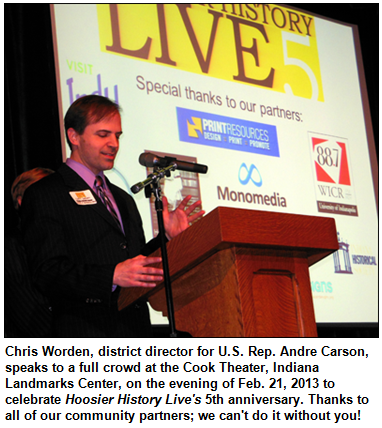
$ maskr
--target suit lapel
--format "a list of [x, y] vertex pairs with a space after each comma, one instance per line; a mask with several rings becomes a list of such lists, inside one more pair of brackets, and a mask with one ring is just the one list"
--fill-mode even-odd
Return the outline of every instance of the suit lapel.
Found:
[[[67, 187], [69, 192], [72, 191], [90, 190], [98, 203], [93, 205], [88, 205], [88, 207], [92, 209], [113, 227], [122, 232], [116, 223], [111, 214], [106, 207], [102, 202], [98, 196], [78, 174], [65, 164], [63, 164], [57, 171], [63, 178], [64, 182]], [[120, 210], [120, 205], [116, 198], [117, 205]], [[121, 215], [123, 219], [123, 217], [121, 211]], [[110, 183], [108, 181], [108, 186]], [[115, 197], [114, 192], [113, 195]]]

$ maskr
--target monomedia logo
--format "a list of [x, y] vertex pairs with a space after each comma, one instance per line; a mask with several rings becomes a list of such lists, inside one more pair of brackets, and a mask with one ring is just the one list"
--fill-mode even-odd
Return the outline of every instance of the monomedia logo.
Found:
[[246, 185], [251, 181], [255, 186], [260, 187], [262, 186], [262, 178], [258, 169], [255, 165], [251, 164], [249, 168], [247, 166], [243, 161], [239, 169], [239, 182], [244, 185]]

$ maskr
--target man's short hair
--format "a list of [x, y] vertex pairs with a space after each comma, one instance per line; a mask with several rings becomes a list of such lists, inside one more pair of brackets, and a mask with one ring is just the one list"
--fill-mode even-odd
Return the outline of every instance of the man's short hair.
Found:
[[14, 181], [11, 187], [11, 192], [14, 206], [17, 211], [20, 207], [18, 199], [19, 197], [23, 198], [24, 192], [30, 185], [51, 174], [55, 172], [50, 169], [37, 167], [31, 170], [29, 170], [19, 175]]
[[67, 132], [71, 127], [80, 135], [82, 135], [88, 125], [95, 124], [108, 117], [121, 112], [119, 105], [109, 99], [109, 98], [97, 95], [89, 95], [77, 99], [69, 108], [64, 119], [65, 131], [67, 142], [72, 151], [72, 146]]

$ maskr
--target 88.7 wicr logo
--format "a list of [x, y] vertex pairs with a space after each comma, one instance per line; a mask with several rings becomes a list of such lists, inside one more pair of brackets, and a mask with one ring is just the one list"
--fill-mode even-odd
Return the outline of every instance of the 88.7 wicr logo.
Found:
[[317, 181], [342, 185], [351, 185], [349, 166], [346, 143], [334, 137], [323, 138], [311, 137], [313, 152], [313, 156]]

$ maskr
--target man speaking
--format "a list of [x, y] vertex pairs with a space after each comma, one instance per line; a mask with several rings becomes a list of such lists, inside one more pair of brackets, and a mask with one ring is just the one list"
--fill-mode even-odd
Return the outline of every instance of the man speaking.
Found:
[[[65, 129], [67, 141], [71, 149], [71, 156], [55, 173], [31, 186], [24, 195], [22, 218], [22, 227], [25, 245], [34, 281], [41, 291], [48, 297], [52, 307], [54, 337], [150, 337], [151, 327], [147, 305], [144, 300], [136, 302], [123, 310], [118, 312], [117, 303], [120, 287], [153, 287], [162, 280], [163, 270], [150, 266], [161, 261], [158, 257], [147, 257], [161, 245], [158, 236], [146, 244], [140, 216], [133, 198], [106, 178], [103, 171], [112, 169], [117, 155], [122, 131], [119, 106], [107, 98], [95, 94], [77, 99], [70, 107], [65, 117]], [[200, 205], [199, 201], [187, 207], [190, 197], [186, 197], [175, 210], [169, 213], [165, 197], [163, 215], [167, 238], [171, 239], [188, 227], [189, 223], [203, 215], [203, 211], [192, 213]]]

